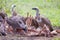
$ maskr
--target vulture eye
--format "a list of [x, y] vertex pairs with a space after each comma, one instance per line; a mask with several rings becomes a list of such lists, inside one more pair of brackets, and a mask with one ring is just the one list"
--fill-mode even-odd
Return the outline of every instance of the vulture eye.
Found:
[[19, 21], [20, 25], [21, 24], [23, 23]]

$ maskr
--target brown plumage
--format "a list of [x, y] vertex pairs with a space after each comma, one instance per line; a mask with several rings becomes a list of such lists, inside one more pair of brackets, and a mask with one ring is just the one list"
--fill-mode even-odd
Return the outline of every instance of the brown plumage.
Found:
[[38, 24], [36, 20], [30, 15], [30, 16], [29, 18], [27, 14], [26, 20], [24, 21], [26, 21], [26, 25], [30, 26], [28, 27], [35, 26], [33, 27], [38, 28]]
[[56, 32], [59, 33], [60, 33], [60, 29], [57, 29]]
[[53, 29], [49, 19], [41, 16], [39, 13], [39, 9], [37, 8], [33, 8], [31, 9], [36, 11], [36, 15], [35, 18], [39, 25], [39, 26], [44, 27], [44, 24], [46, 24], [51, 32], [52, 30], [53, 32]]

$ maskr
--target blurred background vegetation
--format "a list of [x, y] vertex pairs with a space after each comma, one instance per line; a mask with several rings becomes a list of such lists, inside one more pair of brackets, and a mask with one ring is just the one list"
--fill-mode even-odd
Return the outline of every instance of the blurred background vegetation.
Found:
[[35, 14], [36, 12], [31, 9], [34, 7], [35, 7], [39, 8], [40, 12], [41, 15], [45, 15], [44, 16], [49, 18], [53, 26], [60, 26], [60, 0], [0, 0], [0, 10], [3, 9], [4, 9], [6, 13], [10, 16], [11, 14], [10, 15], [11, 11], [10, 13], [11, 5], [14, 4], [16, 5], [15, 11], [16, 9], [17, 13], [23, 16], [26, 16], [27, 11], [28, 12], [33, 16], [35, 16]]

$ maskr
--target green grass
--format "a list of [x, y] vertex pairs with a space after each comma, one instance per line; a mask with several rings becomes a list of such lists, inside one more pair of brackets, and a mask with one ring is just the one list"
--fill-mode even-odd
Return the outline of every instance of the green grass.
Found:
[[40, 14], [45, 16], [49, 18], [53, 26], [60, 26], [60, 0], [6, 0], [6, 6], [4, 7], [7, 14], [10, 15], [10, 9], [12, 4], [16, 4], [17, 7], [15, 8], [17, 12], [18, 13], [23, 16], [26, 16], [27, 11], [28, 12], [33, 16], [35, 16], [35, 11], [32, 10], [33, 7], [35, 7], [39, 8], [40, 12]]
[[60, 40], [60, 38], [55, 38], [52, 40]]

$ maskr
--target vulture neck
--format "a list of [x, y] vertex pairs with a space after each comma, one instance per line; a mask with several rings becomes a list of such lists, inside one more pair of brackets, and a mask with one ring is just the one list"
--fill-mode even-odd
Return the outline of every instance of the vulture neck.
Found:
[[36, 17], [40, 16], [39, 15], [39, 10], [36, 10]]
[[11, 9], [11, 12], [12, 16], [16, 16], [17, 14], [15, 10], [13, 9], [15, 8], [14, 5]]

